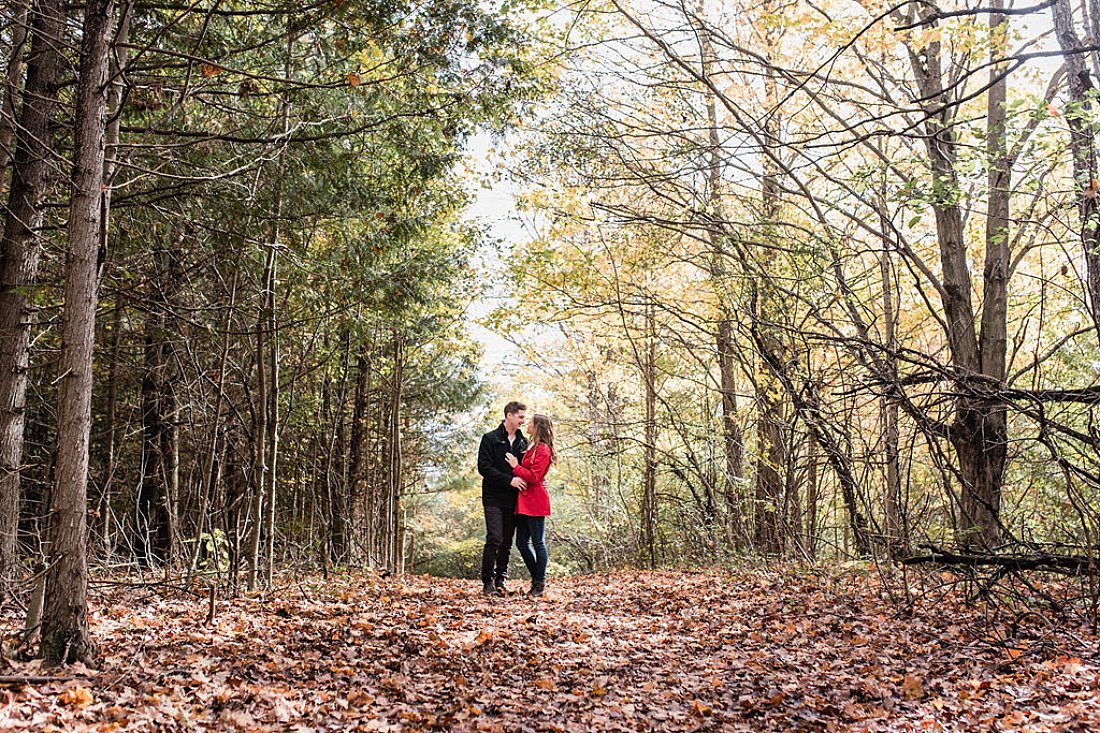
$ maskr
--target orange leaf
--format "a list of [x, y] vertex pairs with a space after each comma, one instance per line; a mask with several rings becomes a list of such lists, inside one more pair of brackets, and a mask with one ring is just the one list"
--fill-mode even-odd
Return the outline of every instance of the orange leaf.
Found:
[[909, 675], [904, 678], [902, 685], [902, 694], [905, 699], [910, 700], [916, 700], [921, 698], [925, 695], [923, 684], [919, 678]]
[[79, 686], [64, 691], [60, 694], [58, 699], [64, 705], [79, 710], [92, 704], [93, 698], [90, 690], [85, 687]]
[[359, 74], [353, 73], [348, 73], [346, 78], [348, 85], [352, 87], [356, 87], [360, 86], [362, 80]]
[[210, 78], [224, 70], [219, 66], [211, 64], [202, 64], [200, 67], [200, 72], [203, 77]]
[[1061, 113], [1057, 106], [1052, 104], [1048, 104], [1046, 109], [1048, 114], [1052, 117], [1060, 117]]

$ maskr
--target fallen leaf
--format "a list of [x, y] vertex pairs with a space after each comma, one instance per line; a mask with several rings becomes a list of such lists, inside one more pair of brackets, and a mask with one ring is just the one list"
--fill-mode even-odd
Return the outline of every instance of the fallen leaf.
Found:
[[911, 675], [907, 675], [902, 682], [902, 696], [907, 700], [916, 700], [925, 696], [924, 687], [923, 683], [918, 677]]
[[79, 710], [92, 704], [94, 700], [90, 689], [82, 686], [76, 686], [62, 692], [58, 697], [59, 702], [67, 707]]

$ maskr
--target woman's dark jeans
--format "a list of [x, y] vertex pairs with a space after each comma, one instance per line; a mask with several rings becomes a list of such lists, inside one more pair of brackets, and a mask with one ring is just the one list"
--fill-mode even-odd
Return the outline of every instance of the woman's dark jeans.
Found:
[[546, 517], [538, 517], [522, 515], [516, 515], [516, 545], [534, 582], [544, 583], [548, 562], [548, 553], [545, 540]]

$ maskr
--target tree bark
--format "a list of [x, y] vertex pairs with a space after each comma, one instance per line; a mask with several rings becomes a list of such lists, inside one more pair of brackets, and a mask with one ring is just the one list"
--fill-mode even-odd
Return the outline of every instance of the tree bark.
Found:
[[[880, 397], [881, 440], [883, 448], [885, 529], [887, 549], [892, 558], [908, 552], [908, 533], [903, 508], [899, 459], [899, 409], [895, 401], [886, 393]], [[880, 214], [880, 224], [883, 234], [883, 250], [879, 257], [880, 275], [882, 281], [883, 341], [892, 377], [896, 378], [896, 366], [892, 355], [897, 352], [896, 335], [896, 311], [893, 284], [893, 272], [890, 262], [891, 243], [885, 233], [889, 231], [889, 224], [884, 214]]]
[[394, 365], [392, 391], [390, 396], [387, 449], [387, 482], [384, 505], [384, 525], [385, 546], [382, 553], [386, 567], [396, 572], [401, 572], [403, 559], [400, 509], [402, 500], [403, 474], [401, 416], [404, 390], [405, 350], [406, 334], [400, 330], [395, 330], [393, 336], [393, 357]]
[[[222, 333], [222, 342], [215, 388], [215, 402], [213, 412], [214, 419], [210, 431], [210, 443], [205, 466], [205, 486], [201, 491], [199, 508], [196, 517], [195, 544], [190, 564], [192, 570], [197, 569], [204, 544], [203, 540], [204, 528], [207, 528], [212, 542], [215, 534], [215, 526], [208, 515], [210, 506], [215, 502], [223, 473], [224, 461], [218, 459], [222, 451], [224, 429], [222, 424], [223, 410], [226, 400], [226, 382], [228, 373], [231, 330], [235, 313], [239, 267], [234, 267], [229, 292], [229, 296]], [[214, 561], [216, 573], [223, 570], [218, 565], [216, 545]]]
[[93, 660], [96, 652], [88, 628], [87, 595], [87, 489], [93, 377], [92, 369], [97, 295], [106, 128], [107, 79], [114, 0], [89, 0], [85, 9], [75, 121], [74, 158], [69, 226], [58, 403], [57, 479], [52, 498], [48, 535], [49, 565], [42, 629], [42, 652], [48, 664]]
[[118, 439], [117, 407], [122, 324], [123, 303], [119, 299], [114, 306], [111, 327], [111, 343], [109, 355], [106, 407], [103, 430], [106, 441], [103, 450], [103, 467], [100, 483], [100, 494], [97, 504], [96, 516], [98, 525], [98, 534], [104, 556], [108, 558], [113, 549], [112, 532], [112, 509], [111, 505], [112, 487], [116, 465], [116, 455]]
[[265, 452], [267, 469], [266, 476], [264, 525], [265, 529], [264, 575], [266, 584], [270, 585], [273, 576], [276, 517], [276, 507], [280, 425], [279, 390], [279, 358], [278, 319], [275, 304], [275, 293], [277, 285], [277, 239], [270, 248], [270, 259], [269, 278], [265, 285], [267, 303], [265, 307], [267, 328], [270, 335], [268, 357], [269, 381], [266, 409], [268, 414]]
[[[1001, 534], [999, 516], [1007, 443], [1007, 430], [1004, 410], [968, 395], [974, 377], [988, 370], [993, 377], [999, 372], [1003, 378], [1005, 341], [997, 336], [997, 325], [1005, 321], [1003, 296], [996, 291], [1006, 284], [999, 280], [1007, 277], [1007, 268], [1000, 265], [1004, 252], [987, 253], [986, 285], [993, 291], [983, 306], [982, 322], [990, 324], [979, 342], [972, 299], [973, 291], [969, 268], [957, 170], [958, 149], [953, 130], [955, 104], [942, 85], [941, 43], [934, 40], [918, 52], [911, 52], [912, 63], [928, 115], [924, 136], [932, 177], [932, 208], [935, 216], [942, 274], [941, 294], [952, 366], [956, 377], [955, 412], [947, 433], [957, 459], [961, 481], [959, 543], [991, 548], [998, 544]], [[1007, 217], [1007, 201], [1004, 209], [992, 217], [994, 227], [1000, 217]], [[991, 180], [1000, 182], [1004, 171], [991, 172]]]
[[141, 480], [136, 500], [135, 545], [139, 562], [145, 567], [157, 566], [173, 559], [176, 541], [175, 533], [176, 519], [175, 485], [178, 474], [176, 451], [176, 384], [178, 379], [173, 335], [169, 326], [169, 318], [175, 307], [182, 275], [177, 251], [178, 239], [174, 237], [167, 247], [161, 247], [155, 254], [148, 296], [149, 308], [145, 326], [145, 344], [142, 380], [142, 419], [143, 435]]
[[[260, 578], [262, 538], [268, 467], [267, 459], [268, 401], [267, 391], [271, 388], [268, 382], [266, 358], [267, 350], [266, 320], [262, 309], [256, 327], [255, 361], [257, 380], [257, 395], [254, 407], [253, 462], [249, 518], [250, 522], [247, 541], [249, 570], [246, 583], [250, 589], [255, 588]], [[271, 254], [265, 257], [265, 268], [262, 281], [266, 286]]]
[[[107, 108], [109, 116], [105, 135], [104, 186], [101, 218], [100, 247], [103, 252], [108, 251], [108, 227], [110, 216], [112, 185], [115, 172], [120, 130], [123, 89], [124, 69], [128, 55], [127, 49], [133, 2], [126, 2], [116, 36], [110, 66], [111, 81], [108, 93]], [[108, 391], [105, 421], [105, 431], [107, 435], [100, 496], [97, 505], [98, 534], [106, 557], [111, 551], [110, 492], [115, 466], [116, 430], [116, 410], [119, 350], [121, 341], [121, 324], [122, 306], [120, 301], [115, 304], [108, 382]]]
[[[771, 555], [782, 553], [786, 518], [780, 513], [784, 503], [785, 480], [782, 472], [787, 464], [786, 421], [784, 413], [784, 401], [781, 396], [781, 389], [770, 365], [762, 359], [757, 379], [757, 422], [758, 450], [755, 462], [756, 485], [755, 496], [755, 541], [758, 551]], [[768, 327], [761, 327], [761, 340], [767, 341], [767, 347], [771, 353], [782, 353], [782, 347], [770, 332]]]
[[656, 422], [656, 361], [657, 351], [654, 306], [651, 301], [645, 305], [645, 323], [646, 327], [645, 356], [642, 366], [645, 396], [644, 451], [644, 463], [642, 509], [642, 536], [644, 556], [649, 568], [655, 568], [657, 564], [656, 535], [657, 521], [656, 474], [657, 465], [656, 456], [657, 427]]
[[[848, 520], [845, 526], [846, 534], [850, 532], [855, 544], [856, 553], [861, 556], [871, 555], [871, 543], [866, 518], [859, 509], [858, 484], [853, 470], [851, 456], [843, 449], [846, 441], [832, 431], [822, 413], [818, 385], [807, 379], [797, 381], [792, 369], [771, 346], [754, 321], [752, 327], [752, 334], [759, 353], [777, 379], [779, 387], [785, 391], [794, 409], [808, 429], [812, 438], [812, 444], [821, 448], [840, 483], [841, 493]], [[844, 546], [847, 552], [847, 538]]]
[[[755, 538], [758, 550], [766, 554], [782, 553], [788, 519], [780, 514], [785, 502], [785, 473], [788, 469], [787, 429], [783, 391], [778, 381], [779, 376], [769, 361], [762, 357], [757, 371], [756, 398], [757, 411], [756, 506]], [[776, 302], [768, 282], [758, 284], [753, 282], [751, 316], [754, 328], [768, 352], [780, 362], [785, 364], [787, 349], [779, 336], [777, 318], [782, 311], [781, 304]], [[764, 231], [774, 231], [780, 212], [780, 173], [773, 154], [763, 156], [763, 172], [761, 178], [761, 226]], [[769, 64], [764, 79], [766, 119], [764, 125], [764, 144], [778, 152], [781, 132], [778, 114], [778, 82], [774, 68]], [[764, 272], [770, 272], [775, 261], [774, 251], [769, 245], [758, 253], [759, 268]], [[772, 38], [773, 30], [765, 30], [765, 44], [769, 58], [776, 39]]]
[[807, 443], [807, 452], [806, 509], [806, 516], [804, 532], [804, 546], [807, 557], [811, 562], [816, 558], [818, 535], [817, 529], [818, 523], [819, 483], [819, 471], [817, 447], [812, 438]]
[[1055, 33], [1065, 57], [1070, 102], [1076, 109], [1066, 117], [1071, 133], [1070, 145], [1072, 154], [1074, 180], [1078, 198], [1077, 202], [1081, 240], [1084, 252], [1086, 275], [1085, 285], [1088, 295], [1091, 316], [1096, 330], [1096, 337], [1100, 341], [1100, 182], [1096, 164], [1095, 131], [1089, 116], [1092, 106], [1091, 90], [1095, 89], [1083, 56], [1079, 49], [1083, 48], [1074, 27], [1072, 9], [1068, 0], [1057, 0], [1052, 8]]
[[101, 237], [101, 247], [106, 252], [108, 245], [108, 225], [110, 217], [114, 177], [117, 170], [121, 123], [121, 109], [124, 99], [125, 73], [129, 56], [128, 46], [133, 6], [133, 0], [123, 0], [118, 30], [114, 42], [110, 60], [110, 80], [107, 103], [108, 117], [105, 142], [104, 177], [105, 184], [102, 198]]
[[363, 488], [364, 460], [367, 448], [367, 412], [370, 388], [371, 365], [370, 352], [367, 346], [363, 345], [359, 350], [356, 366], [357, 379], [351, 425], [347, 495], [347, 505], [350, 516], [347, 529], [349, 554], [355, 544], [351, 536], [355, 531], [354, 516], [361, 511]]
[[[722, 408], [722, 430], [726, 475], [723, 484], [728, 519], [726, 524], [738, 540], [746, 535], [742, 518], [745, 510], [739, 488], [743, 477], [743, 437], [739, 420], [736, 396], [736, 364], [732, 308], [727, 275], [727, 258], [725, 236], [720, 227], [713, 225], [707, 228], [710, 247], [710, 277], [715, 289], [720, 311], [715, 341], [719, 373], [719, 386]], [[708, 215], [723, 224], [725, 217], [722, 204], [722, 147], [719, 131], [716, 94], [709, 86], [704, 86], [708, 125], [707, 189]], [[702, 21], [703, 5], [700, 1], [696, 7], [692, 23], [699, 39], [703, 76], [709, 79], [716, 59], [709, 26]]]
[[346, 563], [350, 546], [350, 509], [348, 499], [349, 474], [348, 459], [349, 450], [347, 433], [354, 432], [354, 427], [349, 431], [346, 425], [346, 407], [349, 389], [351, 342], [350, 333], [346, 331], [343, 337], [344, 357], [342, 361], [341, 380], [334, 397], [330, 397], [331, 381], [326, 375], [325, 384], [325, 404], [329, 406], [325, 413], [331, 412], [332, 417], [329, 422], [331, 426], [330, 437], [327, 449], [325, 474], [328, 509], [329, 544], [331, 548], [331, 560], [338, 565]]
[[29, 291], [36, 279], [41, 248], [38, 231], [42, 224], [45, 198], [49, 185], [51, 157], [51, 125], [56, 112], [61, 65], [58, 42], [65, 24], [60, 1], [41, 0], [33, 17], [31, 48], [27, 60], [27, 76], [15, 139], [14, 165], [0, 250], [0, 586], [12, 577], [16, 566], [16, 538], [21, 494], [20, 475], [23, 456], [29, 337], [33, 313]]
[[[276, 294], [278, 279], [278, 252], [281, 245], [281, 221], [283, 209], [283, 182], [286, 170], [286, 149], [285, 144], [278, 155], [278, 172], [269, 243], [266, 255], [263, 285], [262, 328], [267, 332], [267, 353], [261, 348], [257, 358], [267, 360], [267, 388], [260, 408], [266, 412], [264, 445], [261, 446], [265, 471], [261, 476], [262, 511], [257, 519], [262, 522], [264, 531], [263, 566], [265, 583], [271, 585], [274, 568], [274, 560], [280, 424], [279, 393], [280, 388], [278, 315], [276, 308]], [[297, 37], [290, 29], [289, 15], [287, 25], [287, 44], [283, 75], [288, 79], [292, 78], [293, 60], [293, 47]], [[289, 134], [290, 127], [289, 118], [290, 103], [288, 92], [284, 92], [280, 104], [281, 125], [285, 134]]]
[[740, 488], [744, 475], [743, 463], [744, 439], [740, 424], [736, 396], [736, 363], [734, 355], [733, 321], [724, 313], [718, 325], [716, 344], [718, 354], [719, 374], [722, 403], [723, 446], [725, 459], [726, 479], [724, 483], [727, 510], [732, 516], [732, 526], [739, 535], [744, 531], [742, 518], [744, 509]]
[[9, 153], [14, 137], [16, 126], [17, 101], [22, 87], [21, 81], [26, 51], [26, 43], [29, 36], [29, 15], [31, 0], [17, 0], [12, 9], [11, 18], [11, 47], [3, 82], [0, 88], [0, 152], [0, 191], [4, 188], [8, 180]]

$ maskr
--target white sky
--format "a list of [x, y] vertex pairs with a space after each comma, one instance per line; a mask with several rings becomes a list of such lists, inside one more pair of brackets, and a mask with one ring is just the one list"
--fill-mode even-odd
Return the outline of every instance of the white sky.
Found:
[[[475, 266], [486, 272], [487, 277], [490, 273], [503, 273], [508, 264], [501, 259], [501, 254], [522, 246], [527, 239], [518, 216], [514, 186], [507, 176], [490, 176], [501, 142], [493, 140], [489, 134], [481, 133], [472, 138], [467, 147], [467, 164], [475, 175], [471, 177], [471, 190], [476, 198], [467, 212], [467, 217], [488, 228], [490, 242], [498, 240], [503, 243], [499, 248], [493, 244], [485, 247]], [[509, 295], [495, 287], [488, 297], [476, 302], [468, 313], [469, 330], [473, 338], [483, 346], [484, 354], [481, 363], [481, 377], [492, 384], [501, 377], [513, 373], [519, 358], [516, 348], [501, 336], [479, 325], [477, 321], [503, 302]], [[478, 179], [488, 181], [489, 188], [478, 186]]]

